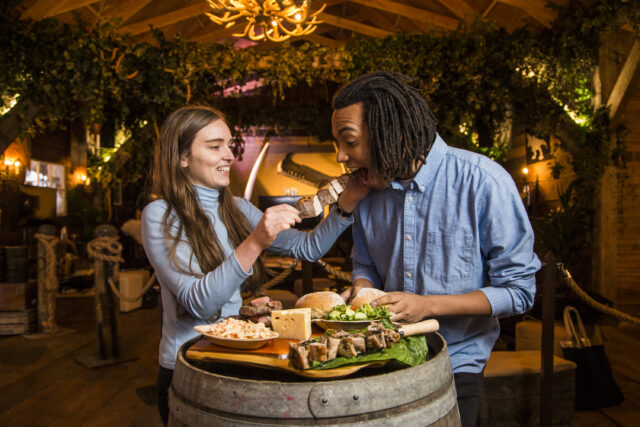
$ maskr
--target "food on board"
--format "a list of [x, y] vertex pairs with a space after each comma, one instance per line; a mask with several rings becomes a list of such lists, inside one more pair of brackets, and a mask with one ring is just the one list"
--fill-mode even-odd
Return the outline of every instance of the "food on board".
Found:
[[390, 318], [390, 313], [386, 307], [373, 307], [369, 304], [365, 304], [355, 309], [354, 309], [346, 305], [339, 305], [334, 307], [326, 313], [325, 318], [326, 320], [330, 320], [346, 322], [351, 321], [380, 320], [386, 318], [386, 319]]
[[293, 342], [289, 344], [289, 358], [293, 366], [299, 369], [309, 369], [313, 362], [327, 362], [333, 360], [338, 356], [353, 357], [365, 352], [381, 350], [392, 346], [401, 339], [400, 334], [392, 329], [386, 327], [380, 322], [376, 322], [367, 327], [364, 332], [350, 333], [342, 330], [338, 331], [329, 330], [322, 336], [313, 340], [299, 343]]
[[369, 304], [373, 301], [385, 295], [385, 292], [376, 288], [361, 288], [354, 298], [350, 301], [350, 305], [354, 308], [358, 308], [365, 304]]
[[278, 335], [269, 329], [262, 323], [255, 323], [233, 318], [225, 318], [223, 321], [209, 325], [203, 326], [201, 329], [205, 332], [216, 338], [229, 339], [263, 339], [275, 337]]
[[305, 341], [311, 337], [312, 330], [311, 321], [311, 308], [295, 308], [297, 309], [281, 310], [276, 310], [271, 312], [271, 321], [274, 331], [279, 334], [279, 338], [293, 339]]
[[274, 310], [281, 310], [283, 307], [280, 301], [270, 299], [268, 296], [263, 296], [250, 301], [248, 305], [242, 306], [239, 311], [239, 318], [243, 320], [249, 320], [255, 322], [263, 322], [267, 327], [271, 327], [271, 312]]
[[319, 292], [315, 292], [304, 295], [296, 301], [295, 308], [311, 308], [311, 319], [319, 319], [324, 318], [326, 313], [334, 307], [338, 305], [344, 305], [345, 301], [340, 295], [335, 292], [329, 291], [323, 291]]

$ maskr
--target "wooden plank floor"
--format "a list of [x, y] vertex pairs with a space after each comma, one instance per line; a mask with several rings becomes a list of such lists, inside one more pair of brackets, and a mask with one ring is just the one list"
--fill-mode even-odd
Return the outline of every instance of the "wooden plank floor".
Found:
[[75, 357], [95, 354], [95, 331], [92, 319], [81, 319], [61, 326], [75, 328], [75, 333], [32, 339], [20, 336], [0, 337], [0, 426], [162, 426], [155, 406], [146, 404], [136, 393], [136, 389], [154, 385], [157, 372], [157, 350], [161, 327], [161, 307], [120, 314], [121, 346], [124, 354], [135, 358], [130, 361], [90, 370], [76, 362]]
[[[120, 315], [121, 342], [124, 353], [137, 358], [131, 361], [96, 369], [87, 369], [76, 362], [74, 357], [95, 354], [94, 327], [91, 319], [79, 318], [61, 325], [74, 328], [77, 332], [34, 340], [20, 336], [0, 337], [0, 426], [161, 426], [155, 406], [145, 404], [137, 394], [136, 389], [154, 384], [157, 370], [157, 353], [161, 324], [161, 307], [142, 309]], [[603, 330], [608, 339], [605, 346], [613, 368], [615, 377], [625, 396], [625, 401], [616, 407], [592, 411], [577, 412], [570, 427], [597, 426], [640, 426], [640, 370], [638, 364], [640, 349], [640, 329], [623, 325], [617, 328], [606, 326]]]

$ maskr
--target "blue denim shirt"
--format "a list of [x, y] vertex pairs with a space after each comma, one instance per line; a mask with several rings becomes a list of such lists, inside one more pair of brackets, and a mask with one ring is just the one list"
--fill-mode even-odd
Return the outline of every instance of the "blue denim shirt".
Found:
[[448, 146], [438, 135], [425, 163], [414, 178], [407, 182], [394, 181], [386, 189], [372, 192], [358, 205], [354, 213], [353, 279], [365, 278], [384, 291], [400, 291], [424, 295], [464, 294], [480, 289], [490, 301], [492, 316], [459, 316], [439, 318], [440, 332], [447, 341], [454, 372], [481, 373], [499, 334], [498, 317], [520, 314], [531, 308], [535, 293], [535, 274], [541, 264], [533, 250], [534, 235], [516, 186], [511, 177], [502, 167], [485, 156]]

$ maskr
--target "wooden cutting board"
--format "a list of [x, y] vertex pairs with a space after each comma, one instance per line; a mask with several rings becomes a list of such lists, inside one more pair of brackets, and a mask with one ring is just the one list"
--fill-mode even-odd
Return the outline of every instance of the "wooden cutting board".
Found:
[[333, 369], [319, 370], [300, 370], [291, 366], [288, 357], [289, 343], [295, 341], [286, 339], [276, 338], [263, 347], [252, 350], [244, 350], [221, 347], [214, 344], [205, 339], [197, 342], [187, 350], [186, 355], [187, 359], [207, 361], [230, 363], [284, 371], [296, 374], [303, 377], [321, 379], [345, 377], [364, 368], [374, 366], [382, 366], [389, 361], [372, 362], [363, 364], [345, 366]]

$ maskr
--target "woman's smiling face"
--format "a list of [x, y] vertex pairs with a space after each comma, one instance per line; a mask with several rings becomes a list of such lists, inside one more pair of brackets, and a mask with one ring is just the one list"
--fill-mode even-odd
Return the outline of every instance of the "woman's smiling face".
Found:
[[372, 172], [371, 157], [371, 147], [369, 137], [369, 130], [367, 124], [364, 119], [364, 110], [362, 102], [335, 110], [332, 117], [332, 132], [337, 141], [338, 146], [337, 161], [344, 164], [352, 170], [360, 169], [366, 184], [375, 189], [383, 189], [388, 186], [389, 181]]
[[198, 131], [195, 136], [190, 148], [190, 152], [181, 159], [181, 165], [185, 170], [192, 183], [207, 188], [217, 189], [229, 186], [230, 182], [230, 167], [234, 161], [234, 157], [231, 147], [232, 139], [230, 129], [223, 120], [218, 119], [213, 121]]

